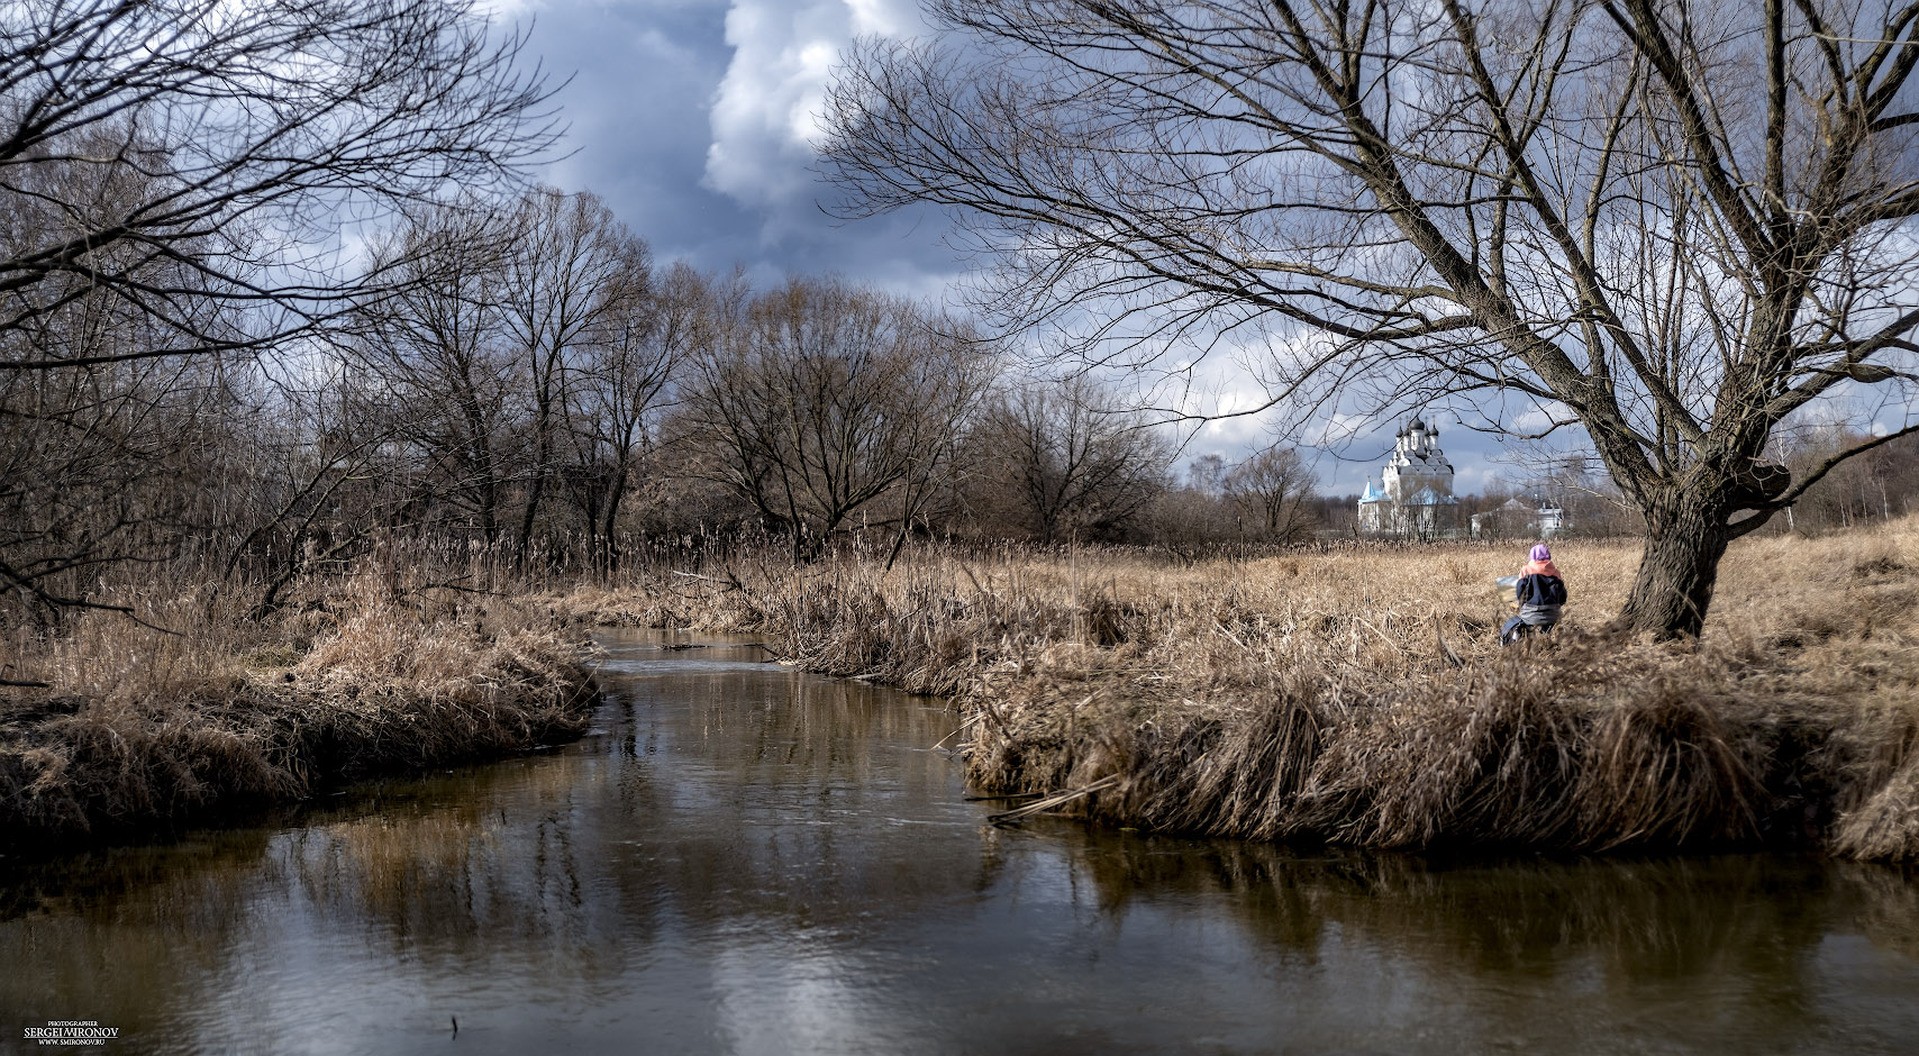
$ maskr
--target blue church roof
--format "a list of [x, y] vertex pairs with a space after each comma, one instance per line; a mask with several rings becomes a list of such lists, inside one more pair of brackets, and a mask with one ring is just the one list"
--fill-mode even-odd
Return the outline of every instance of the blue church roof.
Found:
[[1452, 496], [1441, 496], [1430, 487], [1422, 487], [1409, 500], [1409, 505], [1429, 506], [1448, 505], [1457, 505], [1457, 499]]

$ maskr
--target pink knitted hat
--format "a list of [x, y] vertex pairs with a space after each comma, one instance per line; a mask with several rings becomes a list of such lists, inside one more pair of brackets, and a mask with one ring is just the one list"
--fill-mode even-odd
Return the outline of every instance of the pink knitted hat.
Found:
[[1552, 561], [1552, 555], [1550, 550], [1546, 544], [1542, 543], [1533, 546], [1530, 552], [1530, 560], [1535, 561]]

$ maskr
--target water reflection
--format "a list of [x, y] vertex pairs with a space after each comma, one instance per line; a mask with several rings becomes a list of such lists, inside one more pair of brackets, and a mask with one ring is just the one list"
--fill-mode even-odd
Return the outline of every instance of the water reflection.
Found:
[[445, 1047], [456, 1015], [463, 1049], [505, 1053], [565, 1042], [573, 1052], [1007, 1052], [1902, 1051], [1919, 1029], [1919, 878], [1902, 872], [1769, 857], [1610, 862], [1441, 863], [1085, 832], [1066, 824], [1000, 832], [962, 797], [956, 763], [930, 748], [949, 732], [953, 717], [935, 703], [760, 665], [747, 648], [673, 653], [636, 637], [613, 644], [613, 697], [594, 735], [562, 752], [378, 787], [284, 828], [210, 834], [176, 847], [113, 850], [0, 875], [0, 1048], [45, 1019], [88, 1018], [121, 1028], [131, 1051], [393, 1052]]
[[1263, 947], [1298, 965], [1325, 966], [1367, 949], [1386, 955], [1379, 973], [1342, 978], [1332, 998], [1350, 1006], [1391, 1005], [1411, 978], [1422, 988], [1444, 979], [1447, 993], [1421, 999], [1427, 1021], [1387, 1049], [1433, 1034], [1497, 1048], [1502, 1031], [1537, 1038], [1586, 1035], [1573, 1051], [1905, 1051], [1919, 1034], [1918, 948], [1919, 886], [1911, 872], [1765, 856], [1586, 862], [1516, 861], [1445, 865], [1408, 857], [1332, 856], [1314, 860], [1255, 845], [1212, 843], [1204, 848], [1157, 848], [1152, 840], [1089, 840], [1077, 846], [1075, 863], [1096, 882], [1105, 912], [1124, 915], [1133, 904], [1186, 896], [1229, 908]]

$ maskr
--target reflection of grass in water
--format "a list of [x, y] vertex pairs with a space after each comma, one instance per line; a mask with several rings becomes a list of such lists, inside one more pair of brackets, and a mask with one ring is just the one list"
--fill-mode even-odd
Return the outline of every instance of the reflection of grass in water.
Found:
[[[485, 957], [535, 959], [540, 979], [606, 978], [620, 972], [625, 948], [591, 932], [578, 896], [583, 864], [564, 853], [576, 821], [561, 817], [545, 794], [521, 803], [503, 820], [494, 799], [478, 793], [455, 802], [415, 803], [367, 815], [364, 806], [340, 808], [310, 826], [277, 834], [258, 829], [208, 833], [161, 847], [119, 848], [32, 863], [0, 875], [0, 883], [19, 897], [21, 915], [0, 922], [0, 963], [32, 966], [32, 971], [0, 972], [0, 1008], [57, 1010], [84, 995], [87, 1016], [123, 1028], [127, 1036], [160, 1048], [192, 1048], [204, 1039], [166, 1036], [147, 1026], [151, 1016], [180, 1030], [211, 1006], [244, 1007], [247, 967], [259, 953], [319, 943], [364, 943], [400, 958], [452, 965], [462, 974], [478, 972]], [[650, 929], [645, 920], [626, 920], [615, 931], [640, 942]], [[288, 970], [311, 971], [296, 955]]]
[[263, 828], [195, 832], [182, 841], [158, 845], [115, 847], [44, 859], [10, 859], [0, 874], [0, 893], [7, 900], [0, 908], [0, 922], [36, 913], [65, 914], [77, 906], [97, 914], [149, 926], [179, 926], [186, 935], [198, 930], [221, 931], [239, 922], [247, 885], [280, 880], [265, 858], [272, 834]]
[[1847, 883], [1860, 890], [1862, 907], [1860, 920], [1862, 932], [1877, 946], [1919, 961], [1919, 868], [1909, 867], [1900, 871], [1855, 867], [1844, 873]]
[[[264, 920], [257, 895], [286, 881], [265, 853], [271, 837], [264, 829], [194, 834], [188, 841], [161, 846], [111, 848], [54, 859], [12, 863], [0, 876], [7, 903], [0, 916], [0, 990], [0, 1007], [46, 1019], [73, 1005], [76, 994], [85, 996], [84, 1017], [121, 1028], [123, 1037], [157, 1049], [191, 1047], [195, 1038], [168, 1039], [156, 1031], [153, 1018], [170, 1010], [204, 1007], [209, 986], [218, 986], [231, 970], [231, 953], [259, 929], [273, 926], [270, 912]], [[16, 1017], [9, 1030], [35, 1022]]]
[[1726, 562], [1707, 634], [1697, 648], [1621, 640], [1600, 630], [1623, 602], [1639, 552], [1632, 544], [1564, 540], [1556, 549], [1574, 601], [1556, 639], [1502, 652], [1493, 637], [1504, 607], [1488, 584], [1518, 566], [1524, 547], [1380, 547], [1184, 564], [1141, 552], [926, 551], [893, 572], [854, 554], [800, 569], [741, 565], [735, 583], [707, 584], [719, 615], [754, 624], [784, 658], [816, 671], [873, 678], [917, 691], [961, 693], [970, 714], [969, 776], [982, 792], [1019, 793], [1081, 788], [1117, 776], [1121, 786], [1077, 803], [1090, 816], [1162, 830], [1412, 848], [1473, 844], [1595, 851], [1808, 844], [1868, 859], [1919, 859], [1919, 519], [1842, 537], [1742, 539]]
[[487, 861], [497, 853], [497, 817], [490, 822], [473, 809], [447, 808], [424, 814], [382, 814], [300, 830], [293, 837], [287, 852], [301, 886], [315, 902], [336, 907], [355, 906], [398, 925], [426, 917], [445, 919], [456, 928], [471, 925], [475, 877], [487, 870]]
[[1093, 882], [1106, 912], [1115, 914], [1180, 893], [1223, 893], [1249, 929], [1278, 950], [1316, 959], [1330, 946], [1375, 946], [1412, 958], [1436, 973], [1526, 983], [1560, 972], [1598, 971], [1605, 986], [1652, 985], [1667, 979], [1743, 978], [1774, 1001], [1795, 993], [1814, 1003], [1807, 971], [1822, 940], [1857, 930], [1875, 944], [1913, 957], [1919, 929], [1919, 884], [1897, 870], [1766, 856], [1551, 861], [1508, 859], [1437, 863], [1417, 857], [1354, 851], [1302, 856], [1268, 845], [1230, 841], [1192, 842], [1107, 835], [1076, 843], [1074, 866]]

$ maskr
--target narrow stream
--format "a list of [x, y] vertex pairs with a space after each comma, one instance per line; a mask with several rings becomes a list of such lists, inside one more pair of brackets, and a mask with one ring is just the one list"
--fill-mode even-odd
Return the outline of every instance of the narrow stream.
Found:
[[958, 762], [936, 748], [956, 722], [942, 703], [768, 666], [749, 645], [671, 651], [654, 635], [608, 637], [607, 706], [586, 739], [547, 754], [359, 790], [288, 825], [202, 833], [181, 843], [0, 867], [0, 1051], [43, 1051], [25, 1032], [52, 1022], [91, 1021], [119, 1035], [93, 1051], [187, 1053], [1302, 1053], [1919, 1053], [1919, 873], [1765, 856], [1588, 862], [1518, 861], [1464, 864], [1091, 832], [1061, 821], [999, 831], [983, 821], [992, 804], [965, 801]]

